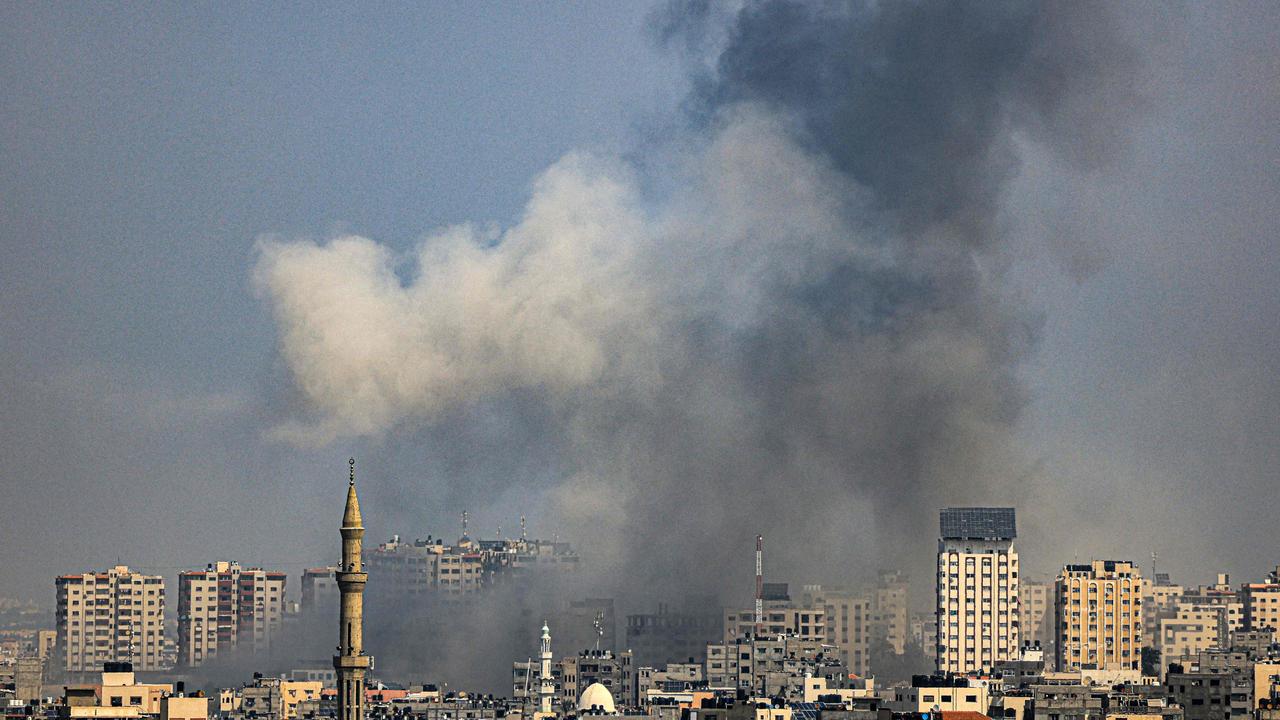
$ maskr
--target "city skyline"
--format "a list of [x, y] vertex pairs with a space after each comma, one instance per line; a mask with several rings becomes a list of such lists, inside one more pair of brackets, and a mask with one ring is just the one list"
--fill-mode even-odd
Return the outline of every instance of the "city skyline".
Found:
[[[1258, 700], [1280, 693], [1264, 687], [1280, 615], [1277, 470], [1280, 465], [1280, 154], [1280, 4], [1244, 0], [1215, 5], [705, 0], [603, 2], [307, 6], [20, 4], [0, 6], [0, 250], [0, 579], [0, 594], [49, 608], [49, 628], [18, 613], [2, 666], [29, 695], [33, 656], [46, 662], [50, 626], [64, 634], [64, 671], [87, 676], [126, 649], [141, 673], [166, 672], [176, 656], [207, 682], [235, 680], [255, 661], [274, 669], [222, 714], [251, 716], [299, 669], [340, 683], [335, 699], [307, 684], [305, 703], [338, 702], [351, 720], [393, 701], [364, 696], [365, 678], [453, 679], [487, 691], [557, 671], [561, 711], [642, 707], [644, 692], [710, 683], [788, 699], [764, 720], [817, 720], [802, 707], [832, 689], [848, 704], [873, 700], [876, 666], [898, 684], [875, 699], [920, 713], [946, 695], [950, 708], [1028, 720], [976, 677], [1004, 668], [1155, 685], [1228, 672]], [[333, 617], [292, 603], [342, 596], [339, 654], [316, 669], [285, 661], [331, 657]], [[544, 624], [553, 643], [599, 644], [597, 655], [542, 658]], [[1186, 704], [1186, 720], [1222, 697], [1165, 688]], [[188, 699], [158, 683], [129, 708]], [[119, 667], [93, 690], [147, 686]], [[338, 553], [336, 491], [348, 492]], [[80, 686], [63, 705], [97, 708]], [[929, 666], [952, 675], [907, 686]], [[361, 461], [359, 504], [346, 459]]]

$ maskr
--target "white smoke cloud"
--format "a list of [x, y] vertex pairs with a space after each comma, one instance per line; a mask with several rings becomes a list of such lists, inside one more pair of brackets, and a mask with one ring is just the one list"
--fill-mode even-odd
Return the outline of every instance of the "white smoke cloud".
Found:
[[[793, 145], [779, 119], [747, 109], [733, 115], [715, 139], [692, 163], [673, 171], [689, 175], [689, 189], [657, 212], [644, 209], [636, 182], [620, 162], [574, 153], [544, 171], [518, 224], [498, 234], [469, 225], [448, 228], [429, 237], [407, 258], [366, 237], [344, 236], [325, 241], [261, 239], [254, 281], [275, 312], [283, 356], [311, 413], [278, 425], [276, 437], [298, 443], [325, 443], [337, 437], [376, 435], [411, 419], [429, 422], [451, 407], [516, 389], [534, 389], [553, 401], [588, 396], [642, 398], [660, 383], [662, 366], [682, 358], [681, 324], [702, 312], [733, 325], [750, 325], [762, 311], [770, 290], [794, 284], [859, 251], [844, 220], [850, 193], [845, 180]], [[396, 272], [407, 265], [413, 272], [405, 283]]]

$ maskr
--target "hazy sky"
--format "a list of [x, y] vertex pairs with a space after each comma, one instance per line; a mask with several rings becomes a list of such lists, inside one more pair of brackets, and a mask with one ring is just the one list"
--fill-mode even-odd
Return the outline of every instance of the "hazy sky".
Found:
[[[733, 451], [723, 420], [769, 409], [796, 444], [762, 454], [790, 498], [821, 507], [831, 497], [895, 507], [893, 532], [875, 525], [875, 511], [847, 512], [848, 532], [814, 527], [811, 536], [845, 545], [823, 556], [851, 566], [904, 532], [922, 539], [909, 563], [927, 568], [940, 503], [1018, 504], [1025, 563], [1038, 573], [1089, 556], [1150, 559], [1192, 584], [1223, 568], [1245, 581], [1277, 565], [1280, 346], [1280, 9], [1274, 3], [1127, 4], [1105, 49], [1064, 31], [1086, 20], [1017, 12], [988, 36], [961, 23], [955, 38], [916, 33], [937, 18], [852, 16], [847, 57], [839, 34], [787, 48], [769, 30], [813, 21], [763, 10], [591, 2], [285, 8], [250, 5], [3, 5], [0, 13], [0, 425], [2, 594], [52, 602], [52, 575], [122, 562], [166, 572], [228, 558], [296, 571], [334, 557], [347, 455], [358, 455], [368, 536], [453, 534], [465, 506], [483, 534], [514, 531], [523, 510], [535, 535], [582, 533], [618, 513], [650, 518], [675, 491], [714, 506], [719, 492], [744, 494], [718, 522], [752, 536], [751, 485], [700, 484], [699, 474], [751, 474], [732, 458], [706, 458], [683, 446], [680, 429], [706, 430], [709, 445]], [[859, 425], [923, 384], [964, 397], [923, 392], [915, 401], [984, 408], [979, 429], [902, 462], [893, 438], [908, 419], [844, 439], [829, 424]], [[816, 306], [866, 287], [911, 327], [791, 335], [795, 297]], [[903, 130], [873, 106], [894, 83], [841, 84], [877, 57], [900, 69], [918, 116]], [[865, 460], [872, 439], [887, 457], [845, 496], [837, 459]], [[974, 102], [930, 73], [953, 55], [971, 60]], [[774, 534], [779, 559], [803, 555], [810, 535], [793, 514]], [[978, 135], [971, 157], [928, 145], [957, 126]], [[883, 478], [922, 464], [919, 496]], [[771, 425], [751, 422], [765, 449]], [[864, 391], [900, 382], [882, 399]], [[601, 481], [614, 461], [629, 471]], [[853, 234], [857, 243], [809, 241]], [[771, 383], [793, 369], [804, 381]]]

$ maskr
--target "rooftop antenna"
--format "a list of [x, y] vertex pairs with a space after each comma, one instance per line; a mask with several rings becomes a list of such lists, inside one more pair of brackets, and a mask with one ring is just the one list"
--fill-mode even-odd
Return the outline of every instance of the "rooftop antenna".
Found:
[[756, 579], [754, 602], [754, 636], [758, 638], [762, 630], [763, 620], [763, 584], [762, 563], [763, 541], [762, 535], [757, 535], [756, 542], [755, 567]]
[[1158, 552], [1153, 550], [1151, 553], [1152, 569], [1152, 584], [1155, 584], [1157, 577], [1157, 568]]
[[526, 529], [526, 517], [522, 514], [520, 517], [520, 538], [522, 541], [527, 539]]
[[468, 510], [463, 510], [461, 518], [462, 522], [462, 533], [463, 537], [467, 537], [468, 521]]
[[593, 621], [593, 625], [596, 635], [595, 649], [598, 653], [600, 649], [600, 643], [604, 633], [603, 625], [604, 615], [603, 610], [598, 610]]

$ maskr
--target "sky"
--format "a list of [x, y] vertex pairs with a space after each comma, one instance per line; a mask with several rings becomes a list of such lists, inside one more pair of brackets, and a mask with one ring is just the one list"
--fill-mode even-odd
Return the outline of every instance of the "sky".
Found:
[[52, 604], [52, 575], [123, 563], [168, 574], [224, 558], [296, 572], [334, 559], [348, 455], [356, 455], [368, 538], [456, 534], [465, 508], [477, 532], [514, 534], [523, 512], [533, 534], [577, 541], [610, 591], [677, 574], [695, 587], [748, 598], [753, 534], [763, 528], [775, 572], [793, 582], [856, 582], [889, 560], [926, 579], [942, 505], [1017, 505], [1024, 566], [1038, 574], [1089, 557], [1134, 559], [1194, 585], [1223, 570], [1245, 582], [1276, 566], [1280, 265], [1280, 10], [1273, 4], [896, 6], [604, 2], [294, 8], [241, 5], [4, 5], [0, 17], [0, 465], [2, 472], [0, 594]]

